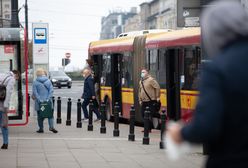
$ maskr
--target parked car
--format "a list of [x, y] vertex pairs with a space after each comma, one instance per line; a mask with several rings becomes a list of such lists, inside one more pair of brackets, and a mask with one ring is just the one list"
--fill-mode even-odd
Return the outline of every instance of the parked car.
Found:
[[[28, 69], [28, 75], [27, 73], [28, 77], [28, 82], [31, 83], [33, 82], [33, 77], [34, 77], [33, 73], [33, 69]], [[26, 78], [25, 73], [27, 72], [23, 72], [21, 75], [21, 78], [24, 85], [26, 82]]]
[[71, 88], [72, 84], [72, 82], [71, 78], [62, 71], [50, 71], [49, 74], [49, 78], [51, 81], [53, 85], [54, 86], [59, 88], [64, 87], [66, 87]]

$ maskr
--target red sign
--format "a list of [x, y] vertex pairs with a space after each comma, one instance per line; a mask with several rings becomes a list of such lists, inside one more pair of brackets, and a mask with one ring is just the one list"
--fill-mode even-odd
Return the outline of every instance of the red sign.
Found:
[[69, 59], [71, 57], [71, 53], [65, 53], [66, 58]]
[[4, 45], [4, 53], [7, 54], [14, 53], [14, 46], [12, 45]]

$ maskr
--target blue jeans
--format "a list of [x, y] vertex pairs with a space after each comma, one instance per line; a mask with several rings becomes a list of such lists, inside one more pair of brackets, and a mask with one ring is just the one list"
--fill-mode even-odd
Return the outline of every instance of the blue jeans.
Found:
[[[85, 116], [83, 117], [88, 119], [89, 117], [87, 107], [89, 105], [90, 101], [91, 100], [87, 98], [85, 99], [84, 100], [82, 104], [82, 107], [84, 115]], [[94, 107], [94, 109], [93, 110], [97, 117], [97, 119], [98, 119], [102, 118], [100, 116], [100, 112], [99, 114], [98, 108]]]
[[[43, 125], [44, 118], [39, 117], [39, 113], [37, 117], [39, 129], [42, 130], [43, 130], [44, 126]], [[53, 129], [54, 127], [54, 118], [48, 118], [49, 129]]]
[[3, 137], [3, 144], [8, 144], [8, 128], [2, 127], [2, 121], [3, 113], [4, 112], [0, 111], [0, 124]]

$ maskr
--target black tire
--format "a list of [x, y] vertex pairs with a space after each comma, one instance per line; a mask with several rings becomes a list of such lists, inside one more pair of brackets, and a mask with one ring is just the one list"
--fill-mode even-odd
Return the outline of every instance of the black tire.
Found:
[[58, 86], [59, 89], [61, 89], [61, 86]]
[[70, 87], [72, 86], [68, 86], [68, 89], [72, 88]]

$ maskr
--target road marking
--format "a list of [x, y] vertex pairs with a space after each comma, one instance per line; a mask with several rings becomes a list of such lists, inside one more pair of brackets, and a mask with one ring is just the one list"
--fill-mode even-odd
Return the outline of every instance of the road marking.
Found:
[[[40, 138], [32, 137], [9, 137], [10, 139], [15, 140], [65, 140], [80, 141], [127, 141], [127, 138], [60, 138], [44, 137], [38, 137]], [[134, 139], [137, 141], [141, 141], [143, 139], [139, 138]]]

